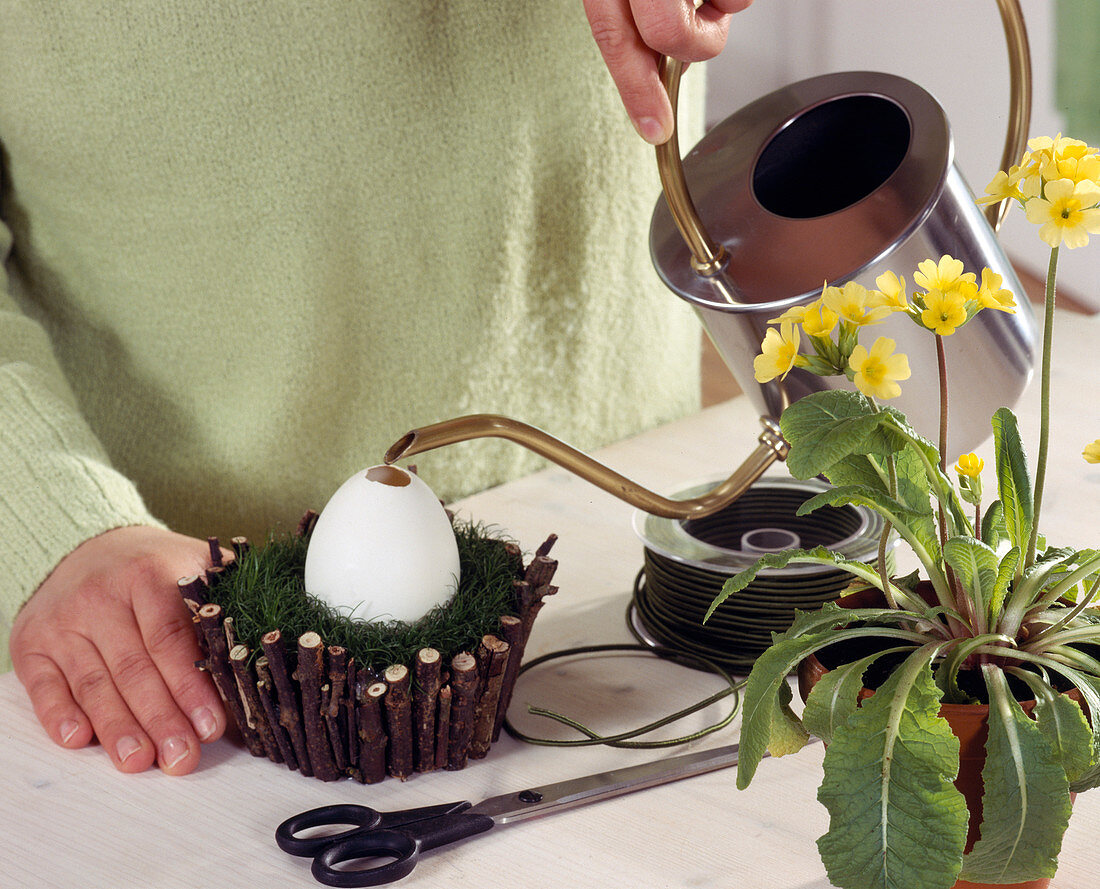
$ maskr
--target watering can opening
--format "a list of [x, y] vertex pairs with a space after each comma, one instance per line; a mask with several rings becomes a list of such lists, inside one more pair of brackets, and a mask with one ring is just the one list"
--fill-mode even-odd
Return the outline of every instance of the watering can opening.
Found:
[[[985, 312], [946, 341], [951, 402], [950, 447], [960, 452], [974, 449], [991, 435], [989, 417], [1000, 406], [1014, 404], [1031, 378], [1036, 326], [1018, 278], [957, 166], [946, 113], [928, 92], [905, 78], [878, 72], [840, 72], [807, 79], [759, 98], [716, 126], [682, 159], [680, 176], [696, 220], [722, 257], [721, 268], [702, 274], [681, 214], [683, 203], [662, 194], [654, 210], [650, 232], [651, 255], [658, 274], [671, 290], [691, 305], [733, 376], [761, 415], [777, 419], [788, 404], [818, 390], [850, 386], [844, 377], [820, 377], [795, 367], [781, 382], [756, 383], [753, 362], [770, 322], [788, 309], [816, 301], [824, 286], [854, 281], [874, 290], [879, 275], [890, 270], [910, 281], [920, 262], [950, 254], [974, 274], [991, 268], [1019, 298], [1017, 313]], [[934, 441], [938, 430], [938, 385], [934, 374], [913, 377], [892, 404], [905, 413], [918, 431]], [[934, 340], [901, 315], [876, 326], [873, 335], [890, 337], [915, 366], [936, 367]], [[976, 377], [984, 380], [982, 388], [968, 385]]]
[[[763, 209], [776, 216], [793, 219], [807, 219], [824, 216], [843, 210], [872, 194], [890, 178], [900, 166], [909, 148], [912, 132], [908, 116], [897, 103], [880, 95], [854, 95], [839, 97], [808, 109], [776, 133], [762, 148], [752, 171], [752, 193]], [[854, 134], [874, 134], [873, 138], [852, 138]]]

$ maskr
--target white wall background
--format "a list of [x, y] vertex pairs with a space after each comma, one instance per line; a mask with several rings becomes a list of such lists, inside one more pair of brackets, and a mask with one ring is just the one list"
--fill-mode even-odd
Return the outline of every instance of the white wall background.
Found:
[[[878, 0], [756, 0], [752, 7], [734, 17], [729, 43], [721, 56], [708, 64], [708, 121], [718, 122], [755, 98], [796, 80], [840, 70], [879, 70], [907, 77], [933, 94], [945, 109], [955, 137], [956, 162], [974, 191], [980, 195], [1000, 165], [1008, 108], [1008, 63], [1000, 18], [995, 0], [921, 0], [903, 3]], [[1054, 95], [1054, 0], [1023, 0], [1033, 59], [1034, 100], [1030, 135], [1053, 135], [1064, 128]], [[1059, 251], [1059, 285], [1100, 311], [1100, 238], [1098, 234], [1086, 248]], [[1013, 209], [1000, 234], [1006, 250], [1018, 263], [1044, 278], [1049, 252], [1017, 207]]]

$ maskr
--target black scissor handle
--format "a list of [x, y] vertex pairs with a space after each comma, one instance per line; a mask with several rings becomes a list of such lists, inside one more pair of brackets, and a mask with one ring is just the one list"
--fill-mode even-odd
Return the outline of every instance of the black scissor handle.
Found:
[[[316, 880], [328, 886], [341, 887], [360, 887], [375, 886], [397, 881], [410, 873], [416, 865], [420, 853], [488, 830], [495, 825], [491, 816], [458, 812], [440, 815], [392, 829], [370, 829], [356, 832], [343, 839], [332, 840], [314, 859], [311, 871]], [[393, 859], [370, 869], [354, 870], [337, 870], [336, 865], [357, 860], [382, 859]]]
[[[420, 849], [419, 841], [404, 830], [377, 830], [358, 834], [333, 842], [316, 855], [312, 864], [312, 874], [317, 881], [328, 886], [341, 887], [356, 887], [375, 886], [399, 880], [411, 872], [417, 861]], [[387, 859], [393, 859], [368, 869], [358, 870], [338, 870], [336, 865], [362, 859]]]
[[[341, 839], [378, 826], [382, 823], [383, 815], [373, 808], [351, 804], [334, 804], [320, 807], [301, 813], [286, 820], [275, 830], [276, 842], [283, 851], [295, 856], [312, 857], [320, 854], [325, 847]], [[355, 825], [347, 830], [334, 834], [303, 838], [295, 835], [309, 828], [342, 824]]]

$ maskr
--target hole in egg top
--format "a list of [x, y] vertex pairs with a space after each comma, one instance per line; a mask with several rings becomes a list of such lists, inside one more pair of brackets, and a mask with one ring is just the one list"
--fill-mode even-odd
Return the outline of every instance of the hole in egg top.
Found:
[[448, 603], [457, 588], [459, 573], [458, 547], [449, 517], [428, 485], [419, 477], [395, 466], [379, 465], [353, 475], [333, 495], [320, 514], [312, 532], [305, 562], [305, 585], [307, 592], [356, 619], [415, 621], [437, 606]]
[[411, 474], [397, 467], [385, 464], [372, 467], [366, 471], [367, 480], [397, 487], [403, 487], [410, 484]]

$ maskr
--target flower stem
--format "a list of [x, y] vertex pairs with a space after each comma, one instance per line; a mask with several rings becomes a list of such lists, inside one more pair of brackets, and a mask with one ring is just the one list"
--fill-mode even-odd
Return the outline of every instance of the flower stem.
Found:
[[[939, 389], [939, 437], [938, 441], [939, 467], [942, 473], [946, 474], [946, 457], [948, 408], [947, 373], [945, 352], [942, 335], [936, 334], [935, 339], [937, 354]], [[941, 550], [946, 543], [947, 538], [945, 508], [942, 498], [938, 498], [938, 521], [939, 539]]]
[[948, 425], [948, 398], [946, 356], [942, 335], [936, 334], [935, 338], [937, 353], [939, 385], [939, 403], [940, 407], [939, 422], [939, 438], [938, 443], [940, 458], [940, 470], [946, 473], [947, 466], [947, 458], [946, 454]]
[[[895, 609], [899, 607], [890, 582], [887, 560], [889, 538], [892, 530], [892, 524], [886, 520], [880, 536], [878, 551], [878, 569], [882, 583], [882, 589], [888, 605]], [[889, 471], [889, 491], [892, 497], [897, 497], [897, 477], [895, 459], [891, 454], [887, 459]]]
[[1050, 426], [1050, 375], [1055, 299], [1055, 286], [1059, 249], [1056, 245], [1051, 251], [1046, 280], [1040, 399], [1040, 434], [1034, 490], [1032, 524], [1028, 545], [1025, 567], [1031, 566], [1035, 560], [1041, 508], [1045, 482]]
[[[946, 475], [947, 470], [948, 404], [947, 369], [945, 348], [942, 335], [935, 335], [939, 384], [939, 401], [940, 405], [938, 450], [940, 472]], [[945, 561], [944, 566], [947, 583], [958, 611], [969, 623], [969, 627], [973, 629], [975, 616], [973, 604], [963, 591], [953, 569]], [[938, 525], [941, 555], [947, 543], [946, 504], [942, 498], [938, 498]], [[950, 622], [958, 636], [969, 635], [964, 628], [960, 628], [952, 618]]]

